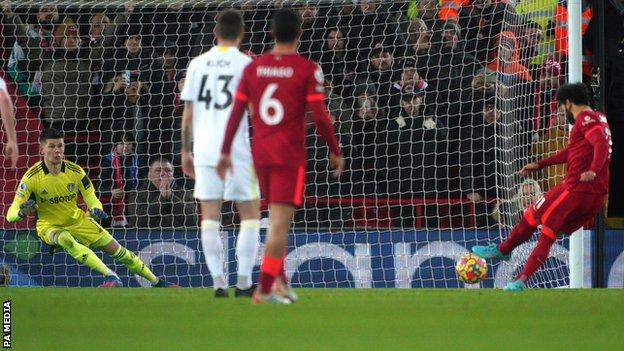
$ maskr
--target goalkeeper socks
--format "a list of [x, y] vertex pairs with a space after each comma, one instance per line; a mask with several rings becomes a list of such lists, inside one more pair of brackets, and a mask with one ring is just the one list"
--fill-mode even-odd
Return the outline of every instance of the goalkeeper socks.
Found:
[[524, 216], [521, 219], [512, 230], [510, 234], [498, 247], [499, 251], [504, 255], [508, 255], [514, 249], [531, 238], [535, 231], [536, 227], [530, 224]]
[[128, 250], [122, 246], [119, 246], [112, 256], [115, 260], [120, 262], [126, 266], [131, 273], [136, 274], [146, 279], [152, 283], [152, 284], [156, 284], [159, 280], [144, 263], [141, 259], [132, 252]]
[[273, 283], [275, 279], [279, 274], [283, 266], [283, 262], [282, 258], [277, 258], [265, 255], [262, 262], [260, 272], [260, 292], [265, 295], [270, 293]]
[[550, 252], [551, 247], [555, 241], [555, 237], [551, 237], [543, 233], [539, 233], [538, 242], [533, 250], [530, 254], [523, 270], [517, 277], [516, 279], [524, 278], [524, 281], [528, 280], [539, 268], [548, 257]]
[[214, 289], [223, 289], [227, 288], [224, 276], [223, 244], [219, 232], [220, 223], [212, 220], [201, 220], [201, 240], [207, 265], [213, 280], [213, 285]]
[[237, 287], [240, 289], [249, 289], [252, 285], [252, 273], [258, 251], [259, 242], [260, 220], [244, 220], [241, 221], [239, 234], [237, 239], [236, 250], [236, 254], [238, 266], [237, 271]]
[[85, 265], [94, 270], [101, 273], [106, 276], [112, 275], [116, 277], [118, 276], [108, 267], [101, 260], [92, 250], [76, 241], [74, 237], [67, 231], [62, 231], [56, 236], [55, 243], [62, 247], [78, 262]]

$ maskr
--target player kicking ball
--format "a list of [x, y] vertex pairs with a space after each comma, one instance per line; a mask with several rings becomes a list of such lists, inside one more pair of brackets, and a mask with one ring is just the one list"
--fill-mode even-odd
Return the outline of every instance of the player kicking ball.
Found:
[[518, 172], [524, 176], [532, 172], [551, 165], [567, 163], [565, 178], [525, 211], [523, 217], [511, 232], [508, 238], [498, 245], [474, 246], [471, 251], [484, 258], [493, 258], [508, 260], [515, 248], [530, 239], [537, 227], [541, 224], [541, 229], [536, 246], [530, 254], [522, 272], [503, 289], [507, 291], [523, 291], [526, 287], [526, 282], [548, 258], [551, 247], [559, 234], [571, 234], [593, 219], [603, 208], [608, 191], [609, 175], [609, 164], [611, 152], [611, 133], [605, 116], [592, 110], [589, 106], [589, 92], [585, 85], [580, 83], [562, 85], [557, 92], [557, 101], [559, 108], [565, 112], [568, 122], [573, 125], [569, 143], [566, 148], [551, 156], [538, 162], [529, 163]]
[[324, 78], [321, 67], [296, 53], [301, 33], [301, 19], [296, 11], [285, 9], [277, 10], [272, 20], [272, 33], [276, 43], [274, 49], [251, 62], [244, 71], [235, 96], [235, 100], [227, 127], [216, 172], [223, 180], [232, 168], [232, 144], [245, 110], [249, 104], [253, 134], [251, 142], [252, 155], [262, 194], [269, 206], [269, 226], [262, 263], [260, 269], [260, 282], [252, 298], [253, 303], [288, 304], [296, 300], [296, 295], [289, 286], [284, 271], [284, 262], [289, 228], [296, 207], [302, 205], [305, 185], [306, 161], [305, 138], [306, 109], [310, 110], [318, 132], [328, 144], [331, 154], [329, 158], [336, 178], [340, 175], [344, 167], [344, 162], [324, 100]]
[[[140, 275], [152, 283], [153, 287], [178, 287], [176, 285], [157, 278], [143, 262], [136, 255], [120, 245], [94, 218], [100, 219], [108, 217], [96, 195], [92, 184], [82, 168], [73, 162], [64, 160], [64, 152], [65, 146], [62, 133], [53, 129], [45, 129], [40, 136], [40, 152], [43, 156], [43, 160], [36, 163], [27, 170], [18, 186], [13, 202], [9, 209], [6, 217], [9, 222], [15, 222], [33, 214], [37, 215], [36, 228], [38, 236], [48, 245], [61, 247], [77, 261], [104, 275], [106, 281], [99, 287], [121, 287], [122, 283], [117, 274], [105, 265], [89, 246], [98, 248], [126, 266], [131, 273]], [[77, 195], [79, 192], [90, 211], [86, 212], [77, 206]]]

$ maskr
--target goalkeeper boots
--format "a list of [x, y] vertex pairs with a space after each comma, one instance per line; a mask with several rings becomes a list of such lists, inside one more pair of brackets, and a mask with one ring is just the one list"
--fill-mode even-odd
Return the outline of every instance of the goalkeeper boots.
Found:
[[521, 280], [515, 280], [510, 282], [505, 286], [503, 290], [505, 291], [512, 292], [520, 292], [526, 289], [526, 287], [525, 283]]
[[502, 260], [507, 261], [511, 258], [511, 254], [504, 255], [500, 252], [496, 244], [491, 244], [484, 246], [473, 246], [471, 251], [478, 256], [485, 259], [491, 259], [493, 258]]
[[178, 285], [174, 283], [168, 282], [161, 278], [157, 283], [153, 285], [153, 287], [160, 288], [176, 288], [180, 287]]
[[99, 286], [99, 287], [104, 288], [108, 288], [123, 287], [123, 283], [122, 282], [117, 276], [112, 275], [105, 277], [105, 282], [100, 285]]

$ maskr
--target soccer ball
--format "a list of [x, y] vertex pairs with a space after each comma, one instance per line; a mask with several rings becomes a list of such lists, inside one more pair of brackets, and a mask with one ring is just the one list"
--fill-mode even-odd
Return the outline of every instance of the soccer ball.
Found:
[[458, 278], [465, 283], [470, 284], [475, 284], [479, 282], [486, 277], [487, 273], [487, 265], [486, 261], [482, 258], [472, 253], [467, 253], [462, 256], [458, 260], [455, 267], [457, 274]]

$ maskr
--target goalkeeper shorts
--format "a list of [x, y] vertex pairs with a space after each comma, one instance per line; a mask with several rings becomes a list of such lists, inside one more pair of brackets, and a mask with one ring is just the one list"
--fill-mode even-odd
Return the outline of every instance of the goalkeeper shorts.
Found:
[[46, 223], [41, 220], [37, 221], [37, 232], [40, 239], [48, 245], [54, 245], [52, 238], [53, 235], [60, 230], [66, 230], [77, 240], [83, 245], [88, 246], [99, 240], [105, 236], [110, 236], [107, 230], [102, 227], [98, 222], [87, 214], [83, 212], [83, 215], [79, 218], [73, 224], [66, 226], [51, 225]]

